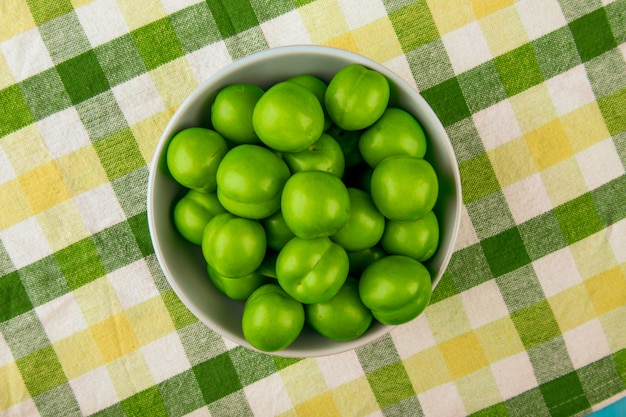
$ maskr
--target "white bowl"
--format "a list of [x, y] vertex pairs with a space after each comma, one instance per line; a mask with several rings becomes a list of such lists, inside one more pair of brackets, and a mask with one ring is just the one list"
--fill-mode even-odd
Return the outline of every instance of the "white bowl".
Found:
[[[440, 194], [435, 210], [440, 222], [440, 246], [434, 256], [425, 263], [433, 279], [433, 289], [438, 284], [451, 257], [459, 225], [462, 201], [459, 170], [450, 141], [441, 123], [427, 102], [411, 87], [397, 75], [382, 65], [360, 55], [343, 50], [328, 47], [303, 45], [268, 49], [235, 62], [218, 72], [197, 88], [181, 105], [170, 120], [158, 142], [150, 169], [147, 196], [147, 210], [149, 229], [156, 256], [170, 285], [186, 307], [203, 323], [224, 337], [242, 346], [255, 350], [245, 339], [241, 330], [242, 302], [232, 301], [215, 289], [207, 277], [206, 264], [199, 248], [185, 241], [174, 228], [171, 215], [173, 205], [186, 191], [172, 179], [166, 167], [165, 156], [169, 140], [182, 129], [199, 126], [210, 127], [210, 106], [218, 91], [229, 84], [243, 82], [255, 84], [264, 89], [297, 74], [312, 74], [328, 82], [337, 71], [349, 64], [360, 64], [384, 74], [392, 87], [392, 104], [406, 110], [419, 120], [427, 135], [428, 149], [426, 156], [438, 173], [440, 182]], [[338, 353], [362, 346], [388, 333], [393, 327], [376, 322], [362, 337], [348, 342], [335, 342], [320, 335], [306, 327], [296, 341], [285, 349], [270, 354], [286, 357], [315, 357]]]

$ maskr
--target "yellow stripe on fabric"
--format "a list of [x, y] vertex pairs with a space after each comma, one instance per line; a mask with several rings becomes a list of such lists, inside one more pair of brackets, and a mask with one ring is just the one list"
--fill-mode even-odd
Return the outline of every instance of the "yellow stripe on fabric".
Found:
[[526, 134], [525, 137], [526, 141], [536, 165], [539, 170], [544, 170], [544, 169], [570, 157], [574, 154], [566, 133], [559, 119], [556, 119]]
[[49, 244], [51, 249], [55, 252], [89, 236], [89, 232], [86, 227], [73, 201], [67, 200], [49, 209], [38, 214], [37, 219], [45, 237]]
[[[534, 162], [528, 145], [524, 138], [518, 138], [495, 148], [491, 150], [487, 153], [497, 179], [501, 187], [504, 188], [521, 180], [537, 172], [537, 168]], [[510, 155], [515, 155], [514, 159]]]
[[490, 364], [485, 354], [478, 338], [474, 332], [468, 332], [451, 339], [438, 345], [439, 348], [450, 372], [451, 378], [456, 379], [468, 375]]
[[125, 313], [119, 313], [90, 327], [90, 330], [93, 337], [105, 363], [110, 362], [138, 348], [139, 343], [132, 329], [132, 327]]
[[59, 171], [64, 183], [68, 190], [69, 194], [73, 197], [87, 191], [109, 182], [107, 175], [93, 146], [86, 146], [73, 152], [56, 159], [55, 163]]
[[0, 395], [0, 412], [8, 408], [25, 400], [30, 397], [20, 372], [15, 362], [12, 362], [0, 368], [0, 391], [3, 395]]
[[320, 395], [329, 390], [328, 387], [316, 361], [314, 360], [305, 359], [280, 371], [286, 390], [294, 405], [300, 404], [312, 398]]
[[449, 0], [427, 0], [427, 3], [436, 26], [440, 34], [443, 35], [452, 31], [460, 28], [476, 20], [476, 17], [472, 8], [471, 2], [467, 1]]
[[440, 350], [435, 346], [411, 356], [403, 361], [406, 370], [415, 392], [419, 394], [447, 382], [451, 380], [450, 372]]
[[391, 22], [388, 17], [384, 17], [352, 31], [352, 35], [358, 48], [359, 53], [377, 62], [384, 62], [403, 54], [402, 47], [396, 35]]
[[379, 407], [375, 396], [368, 381], [366, 376], [362, 376], [338, 387], [332, 390], [332, 395], [336, 408], [341, 416], [364, 416], [376, 411]]
[[5, 152], [15, 172], [18, 176], [34, 169], [52, 160], [53, 158], [44, 141], [40, 131], [34, 123], [2, 138], [1, 145]]
[[30, 12], [30, 10], [26, 1], [16, 1], [10, 0], [0, 2], [0, 43], [37, 26]]
[[139, 2], [135, 0], [117, 0], [117, 4], [119, 9], [122, 14], [127, 25], [131, 31], [167, 16], [167, 13], [162, 4], [156, 1], [146, 2]]
[[543, 170], [540, 174], [551, 203], [555, 207], [565, 203], [583, 194], [588, 191], [586, 183], [583, 177], [578, 164], [575, 158], [571, 157], [548, 168]]
[[[616, 352], [622, 349], [626, 346], [626, 332], [623, 331], [623, 327], [626, 322], [626, 305], [622, 305], [617, 308], [606, 313], [598, 318], [599, 319], [607, 339], [611, 352]], [[622, 266], [623, 273], [626, 274], [626, 266]]]
[[149, 73], [160, 96], [166, 108], [174, 106], [179, 106], [191, 93], [198, 85], [197, 81], [186, 58], [182, 57], [156, 68]]
[[523, 133], [531, 131], [557, 118], [558, 116], [546, 86], [542, 83], [509, 98], [509, 101]]
[[165, 127], [179, 106], [173, 106], [130, 127], [140, 152], [147, 164], [151, 163], [159, 139]]
[[15, 84], [16, 81], [12, 74], [12, 73], [7, 63], [3, 53], [0, 50], [0, 90], [1, 90], [11, 85]]
[[[479, 22], [488, 45], [493, 57], [501, 55], [527, 43], [528, 43], [528, 38], [516, 8], [513, 6], [509, 6], [496, 11], [481, 19]], [[483, 3], [492, 3], [490, 2], [480, 2]]]
[[349, 31], [349, 27], [347, 23], [340, 7], [336, 0], [319, 0], [303, 6], [298, 9], [303, 22], [313, 44], [324, 44], [330, 40], [344, 34]]
[[603, 229], [571, 245], [570, 250], [576, 263], [579, 273], [584, 281], [597, 276], [618, 265], [615, 255], [607, 236], [607, 229]]
[[626, 306], [626, 274], [624, 271], [624, 266], [616, 266], [597, 275], [585, 281], [584, 284], [595, 309], [599, 315], [603, 315], [612, 311], [622, 306]]
[[471, 414], [485, 408], [487, 406], [502, 402], [503, 399], [494, 376], [489, 367], [485, 367], [467, 376], [459, 378], [455, 382], [459, 394], [463, 401], [464, 407], [467, 414]]
[[56, 165], [52, 162], [48, 162], [22, 175], [18, 178], [24, 193], [29, 202], [34, 213], [36, 214], [48, 209], [70, 198], [70, 194]]
[[160, 296], [157, 296], [134, 306], [125, 311], [130, 326], [131, 326], [133, 334], [139, 344], [143, 346], [168, 334], [176, 330], [168, 309]]
[[150, 371], [141, 351], [133, 351], [107, 364], [106, 368], [112, 381], [114, 387], [120, 399], [129, 397], [154, 385], [155, 383]]
[[470, 0], [473, 10], [475, 14], [478, 18], [482, 18], [497, 11], [509, 6], [513, 4], [515, 0]]
[[610, 135], [603, 117], [598, 106], [597, 102], [592, 102], [581, 107], [561, 117], [561, 123], [574, 152], [578, 152], [587, 148], [600, 141], [609, 137]]
[[590, 300], [590, 295], [585, 285], [580, 284], [567, 289], [549, 298], [548, 301], [553, 312], [557, 323], [562, 333], [566, 332], [587, 322], [597, 317], [596, 310]]
[[505, 358], [524, 351], [525, 348], [513, 323], [509, 315], [486, 325], [475, 330], [475, 333], [481, 344], [485, 355], [490, 364]]
[[30, 204], [23, 192], [20, 181], [16, 178], [0, 185], [0, 210], [2, 214], [0, 217], [0, 230], [3, 230], [20, 222], [30, 217], [34, 214]]
[[342, 415], [336, 405], [333, 398], [332, 393], [327, 391], [302, 403], [298, 404], [295, 408], [298, 417], [315, 417], [319, 416], [330, 417], [341, 417]]
[[69, 380], [76, 378], [81, 375], [99, 367], [103, 365], [103, 361], [102, 356], [90, 329], [85, 329], [57, 342], [52, 344], [63, 370]]

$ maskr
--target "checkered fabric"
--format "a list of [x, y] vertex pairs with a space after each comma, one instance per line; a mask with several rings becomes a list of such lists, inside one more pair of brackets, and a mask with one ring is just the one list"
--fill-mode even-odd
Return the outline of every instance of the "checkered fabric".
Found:
[[[626, 397], [626, 0], [205, 0], [1, 0], [0, 5], [0, 415], [5, 416], [430, 416], [581, 416]], [[147, 228], [146, 197], [148, 170], [160, 132], [186, 96], [215, 72], [250, 53], [288, 44], [320, 44], [355, 51], [387, 66], [416, 88], [438, 114], [452, 141], [461, 174], [464, 201], [460, 234], [451, 262], [424, 315], [361, 349], [315, 359], [286, 359], [253, 352], [224, 339], [200, 323], [173, 293], [157, 263]]]

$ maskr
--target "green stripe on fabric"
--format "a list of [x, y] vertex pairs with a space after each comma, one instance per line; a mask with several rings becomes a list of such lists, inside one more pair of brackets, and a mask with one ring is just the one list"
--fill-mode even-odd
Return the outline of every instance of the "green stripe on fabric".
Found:
[[147, 186], [149, 172], [147, 166], [144, 165], [139, 168], [117, 178], [110, 183], [115, 193], [121, 207], [127, 217], [131, 217], [146, 211], [147, 202], [144, 194]]
[[124, 411], [128, 416], [139, 416], [148, 415], [156, 417], [162, 416], [167, 417], [168, 413], [165, 407], [157, 386], [153, 386], [121, 401], [121, 404]]
[[230, 55], [234, 60], [240, 59], [252, 54], [269, 48], [269, 46], [262, 31], [259, 27], [253, 27], [249, 29], [238, 33], [224, 40]]
[[100, 277], [104, 276], [106, 272], [96, 248], [96, 246], [92, 237], [87, 237], [56, 252], [54, 256], [65, 279], [69, 288], [74, 290]]
[[562, 376], [554, 380], [541, 385], [540, 389], [552, 416], [556, 417], [563, 416], [570, 416], [586, 410], [590, 408], [589, 402], [585, 395], [580, 381], [576, 373], [574, 372]]
[[531, 262], [529, 257], [519, 231], [516, 227], [504, 231], [481, 241], [481, 245], [490, 268], [494, 277], [501, 276]]
[[193, 367], [193, 371], [200, 387], [203, 397], [207, 404], [218, 400], [242, 388], [241, 382], [239, 380], [234, 366], [228, 353], [223, 353], [215, 357]]
[[526, 221], [518, 226], [519, 231], [531, 260], [536, 260], [540, 258], [567, 246], [566, 240], [556, 215], [553, 211], [550, 211]]
[[529, 349], [528, 354], [530, 360], [533, 367], [534, 373], [538, 383], [540, 385], [553, 380], [559, 377], [574, 371], [574, 367], [570, 360], [568, 351], [562, 336], [560, 336]]
[[416, 395], [402, 362], [396, 362], [366, 374], [366, 377], [381, 409], [386, 408], [401, 401]]
[[608, 356], [577, 370], [577, 373], [582, 385], [584, 391], [590, 403], [595, 404], [606, 400], [618, 394], [626, 389], [626, 385], [623, 380], [618, 370], [613, 356]]
[[170, 15], [170, 22], [180, 42], [183, 49], [187, 54], [220, 40], [220, 34], [215, 21], [207, 4], [203, 2], [188, 7]]
[[52, 2], [45, 0], [26, 0], [32, 15], [37, 25], [41, 25], [46, 22], [73, 10], [73, 6], [70, 0], [59, 0]]
[[126, 220], [92, 235], [96, 250], [102, 261], [105, 271], [109, 273], [129, 264], [143, 257], [141, 250], [134, 236], [132, 229]]
[[0, 323], [11, 319], [27, 311], [31, 310], [33, 306], [21, 281], [18, 272], [15, 271], [0, 278], [0, 299], [4, 300], [2, 307], [0, 310]]
[[462, 249], [454, 253], [448, 266], [447, 270], [458, 291], [462, 292], [477, 286], [494, 278], [481, 245], [478, 243]]
[[296, 6], [292, 0], [273, 0], [269, 8], [266, 0], [250, 0], [251, 5], [259, 22], [261, 23], [275, 18], [285, 14], [293, 10]]
[[68, 94], [73, 104], [77, 104], [93, 97], [109, 89], [110, 86], [94, 52], [90, 50], [86, 52], [59, 64], [56, 68]]
[[610, 49], [615, 47], [616, 43], [604, 8], [600, 8], [579, 18], [571, 22], [569, 26], [575, 40], [580, 56], [583, 61], [587, 61], [602, 54]]
[[598, 215], [596, 207], [592, 197], [590, 193], [586, 193], [553, 209], [558, 220], [566, 240], [570, 245], [581, 240], [586, 237], [603, 229], [604, 225]]
[[428, 89], [420, 93], [433, 109], [439, 118], [444, 127], [452, 124], [470, 116], [471, 114], [464, 97], [457, 77], [447, 80]]
[[439, 34], [426, 1], [421, 0], [397, 10], [389, 14], [389, 18], [393, 26], [395, 32], [402, 47], [403, 51], [408, 52], [439, 38]]
[[98, 46], [94, 50], [103, 71], [108, 81], [111, 86], [116, 86], [148, 71], [147, 70], [136, 44], [134, 43], [132, 35], [128, 33], [116, 38], [111, 41]]
[[448, 79], [454, 77], [454, 72], [442, 40], [439, 38], [406, 52], [406, 58], [409, 63], [412, 74], [420, 91], [425, 90]]
[[503, 84], [506, 94], [510, 97], [526, 90], [544, 81], [543, 74], [530, 44], [525, 44], [521, 46], [495, 58], [494, 62]]
[[470, 417], [508, 417], [509, 415], [507, 408], [505, 403], [498, 403], [481, 410], [471, 414], [470, 413]]
[[614, 135], [621, 132], [626, 131], [626, 116], [624, 112], [624, 109], [626, 105], [626, 87], [612, 94], [604, 97], [598, 100], [598, 104], [610, 134]]
[[550, 306], [546, 300], [544, 300], [524, 309], [516, 311], [511, 314], [511, 318], [519, 334], [520, 338], [526, 349], [530, 349], [534, 347], [557, 337], [560, 335], [560, 330]]
[[172, 377], [158, 384], [158, 389], [165, 408], [170, 417], [180, 417], [186, 415], [199, 408], [205, 405], [198, 383], [192, 370], [190, 369]]
[[302, 358], [288, 358], [277, 356], [272, 357], [273, 360], [277, 370], [281, 370], [286, 368], [303, 360]]
[[39, 31], [54, 63], [57, 64], [72, 58], [89, 50], [91, 46], [81, 25], [75, 12], [72, 11], [47, 22], [43, 24], [39, 27]]
[[[14, 359], [19, 359], [47, 347], [50, 343], [39, 319], [34, 310], [30, 310], [9, 320], [0, 323], [0, 331], [10, 349]], [[24, 338], [24, 334], [28, 334], [28, 337]]]
[[222, 38], [228, 38], [244, 31], [258, 25], [258, 21], [249, 1], [245, 0], [236, 2], [219, 0], [206, 0], [220, 32]]
[[566, 26], [549, 33], [531, 42], [538, 64], [545, 79], [549, 79], [566, 71], [582, 63], [581, 59], [578, 52], [575, 41], [569, 27]]
[[52, 346], [48, 346], [16, 360], [17, 365], [20, 371], [25, 384], [31, 396], [36, 396], [55, 387], [67, 382], [65, 375]]
[[81, 416], [82, 414], [74, 393], [69, 383], [65, 383], [42, 393], [34, 397], [33, 400], [41, 417], [76, 416]]
[[475, 67], [459, 75], [458, 78], [459, 84], [467, 103], [470, 112], [475, 113], [506, 99], [507, 95], [503, 82], [495, 62], [490, 60]]
[[[34, 119], [40, 120], [50, 115], [63, 110], [71, 106], [72, 102], [70, 97], [55, 67], [41, 72], [19, 83], [19, 87]], [[25, 111], [18, 106], [14, 114]]]
[[143, 258], [155, 253], [149, 231], [148, 225], [147, 212], [143, 212], [128, 218], [127, 220], [137, 245]]
[[[102, 165], [110, 181], [112, 181], [133, 171], [145, 165], [145, 162], [132, 132], [128, 127], [104, 138], [94, 143], [94, 148], [100, 159]], [[120, 155], [125, 155], [121, 159]]]
[[466, 204], [466, 208], [471, 219], [476, 233], [479, 239], [484, 239], [514, 227], [515, 223], [509, 209], [505, 198], [502, 192], [498, 191], [485, 196]]
[[92, 141], [97, 141], [129, 126], [116, 100], [111, 91], [107, 91], [83, 102], [76, 105], [77, 112]]
[[241, 346], [238, 346], [228, 352], [242, 386], [246, 386], [269, 376], [278, 371], [277, 367], [271, 356], [250, 350]]
[[619, 91], [622, 87], [626, 85], [626, 62], [623, 55], [616, 49], [612, 49], [597, 57], [585, 63], [586, 72], [592, 87], [594, 94], [597, 98], [602, 98], [611, 94]]
[[185, 53], [168, 18], [162, 18], [130, 32], [147, 70], [151, 70], [176, 59], [183, 56]]
[[393, 340], [389, 335], [386, 335], [366, 345], [359, 347], [356, 352], [365, 373], [370, 373], [400, 361], [400, 359]]
[[508, 412], [508, 417], [526, 417], [530, 416], [543, 417], [550, 417], [550, 412], [546, 405], [540, 390], [536, 387], [508, 400], [507, 399], [504, 403]]
[[122, 407], [120, 403], [116, 403], [116, 404], [101, 410], [95, 413], [90, 415], [90, 417], [123, 417], [127, 416]]
[[495, 280], [510, 313], [527, 308], [544, 300], [545, 296], [539, 282], [534, 269], [531, 264], [528, 264], [496, 278]]
[[198, 320], [185, 306], [180, 300], [173, 290], [163, 292], [161, 296], [172, 319], [174, 326], [177, 330], [197, 322]]
[[[44, 304], [56, 298], [68, 293], [70, 289], [64, 277], [59, 265], [54, 256], [50, 255], [23, 268], [18, 271], [24, 287], [34, 307]], [[0, 295], [0, 299], [3, 299]]]
[[0, 101], [7, 108], [13, 109], [11, 112], [0, 112], [0, 137], [7, 135], [33, 123], [33, 117], [25, 99], [18, 85], [12, 85], [4, 89], [0, 90]]

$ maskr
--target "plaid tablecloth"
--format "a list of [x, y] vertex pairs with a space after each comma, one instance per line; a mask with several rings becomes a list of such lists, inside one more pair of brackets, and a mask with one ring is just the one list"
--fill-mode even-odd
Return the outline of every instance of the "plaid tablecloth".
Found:
[[[1, 0], [0, 5], [0, 416], [184, 416], [581, 416], [626, 396], [626, 1], [596, 0], [273, 0], [225, 1], [215, 0]], [[156, 260], [147, 227], [146, 190], [149, 166], [160, 133], [183, 99], [203, 81], [228, 64], [257, 51], [289, 44], [323, 44], [358, 52], [392, 69], [418, 90], [441, 118], [454, 147], [462, 178], [464, 203], [460, 235], [451, 262], [424, 315], [361, 349], [318, 359], [286, 359], [253, 352], [225, 340], [201, 324], [182, 304], [167, 283]]]

